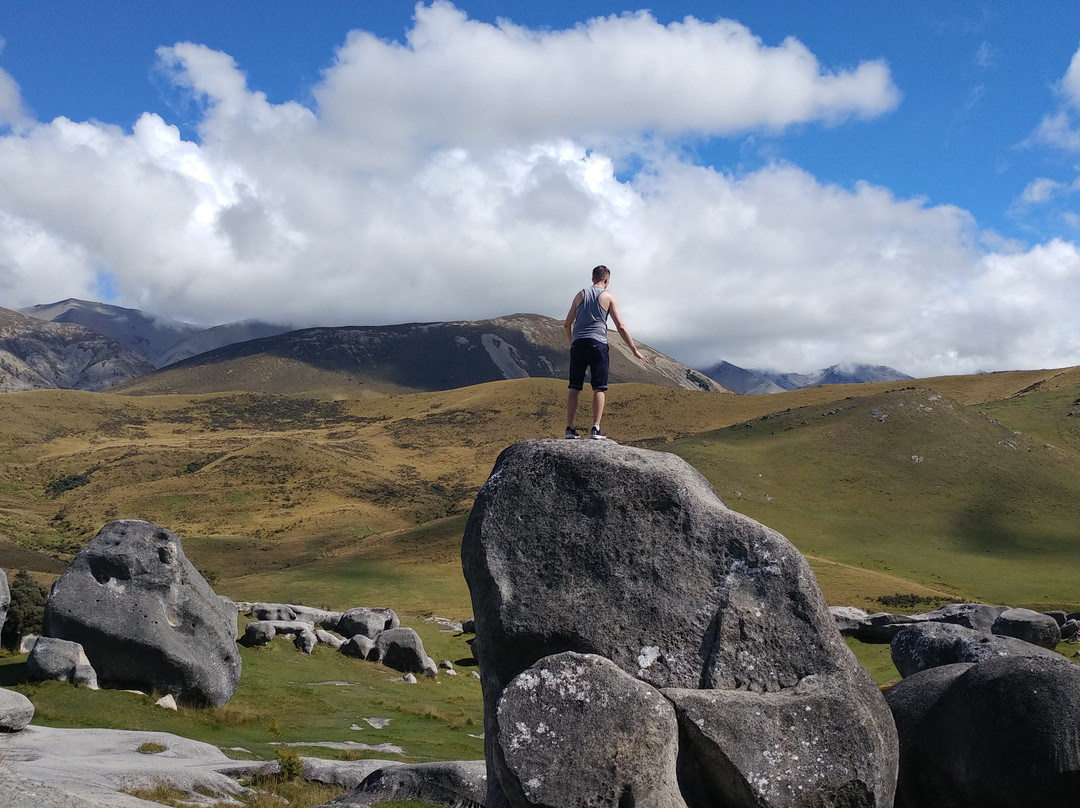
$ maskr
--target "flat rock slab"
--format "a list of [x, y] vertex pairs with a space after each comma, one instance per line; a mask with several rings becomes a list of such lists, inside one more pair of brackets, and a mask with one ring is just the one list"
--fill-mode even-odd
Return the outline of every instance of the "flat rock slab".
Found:
[[[231, 760], [215, 746], [167, 733], [100, 729], [78, 729], [54, 728], [32, 725], [20, 732], [0, 738], [0, 748], [5, 768], [22, 781], [42, 784], [57, 806], [66, 806], [64, 799], [70, 797], [72, 806], [90, 805], [123, 808], [156, 805], [118, 792], [122, 789], [141, 788], [151, 789], [160, 782], [166, 782], [184, 791], [193, 792], [197, 785], [224, 800], [243, 791], [235, 780], [223, 773], [239, 767], [251, 768], [249, 763]], [[152, 754], [139, 753], [138, 749], [148, 742], [166, 747], [164, 751]], [[4, 789], [7, 783], [0, 783], [0, 804], [10, 808]]]

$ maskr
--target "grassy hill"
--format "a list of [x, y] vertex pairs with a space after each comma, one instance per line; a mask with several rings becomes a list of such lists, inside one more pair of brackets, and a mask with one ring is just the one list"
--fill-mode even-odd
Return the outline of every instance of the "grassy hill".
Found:
[[[421, 634], [432, 657], [456, 660], [464, 675], [404, 687], [394, 672], [322, 649], [307, 658], [282, 639], [265, 648], [242, 649], [244, 672], [236, 697], [222, 710], [161, 711], [141, 696], [107, 691], [90, 694], [60, 682], [26, 683], [24, 655], [0, 659], [0, 683], [30, 695], [38, 710], [36, 722], [64, 726], [114, 726], [165, 730], [272, 758], [279, 742], [297, 743], [300, 753], [333, 756], [375, 755], [410, 760], [480, 757], [482, 700], [465, 636], [440, 633], [426, 615], [463, 619], [471, 612], [458, 554], [467, 512], [500, 451], [515, 441], [562, 434], [566, 385], [553, 379], [518, 379], [435, 393], [361, 396], [330, 384], [319, 397], [240, 393], [135, 396], [52, 390], [0, 395], [0, 568], [29, 570], [45, 584], [65, 569], [66, 560], [108, 520], [121, 517], [153, 520], [178, 532], [188, 555], [220, 592], [235, 599], [297, 602], [319, 607], [392, 606]], [[732, 396], [633, 384], [613, 386], [604, 428], [621, 442], [678, 453], [702, 471], [730, 506], [782, 532], [808, 557], [829, 603], [881, 608], [876, 598], [896, 593], [1080, 610], [1080, 368], [805, 389], [771, 396]], [[856, 646], [856, 654], [881, 682], [896, 679], [886, 646]], [[354, 741], [398, 744], [404, 753], [330, 751], [314, 743]], [[354, 729], [363, 715], [393, 718], [385, 730]]]
[[[149, 519], [178, 531], [193, 559], [222, 592], [239, 599], [282, 597], [282, 587], [336, 608], [354, 605], [370, 591], [381, 596], [405, 588], [417, 609], [469, 608], [456, 554], [463, 517], [501, 450], [517, 440], [561, 434], [566, 387], [554, 379], [521, 379], [433, 393], [324, 399], [244, 393], [185, 396], [123, 396], [52, 390], [0, 396], [0, 567], [33, 569], [45, 581], [106, 521], [120, 517]], [[898, 382], [820, 387], [769, 396], [732, 396], [630, 384], [613, 386], [605, 427], [618, 440], [682, 454], [708, 477], [729, 505], [785, 533], [813, 562], [830, 602], [873, 606], [875, 596], [899, 591], [1037, 605], [1077, 605], [1069, 581], [1080, 543], [1077, 406], [1080, 373], [1075, 369], [929, 379], [898, 389]], [[329, 575], [343, 585], [318, 590]], [[338, 573], [353, 564], [366, 573]]]

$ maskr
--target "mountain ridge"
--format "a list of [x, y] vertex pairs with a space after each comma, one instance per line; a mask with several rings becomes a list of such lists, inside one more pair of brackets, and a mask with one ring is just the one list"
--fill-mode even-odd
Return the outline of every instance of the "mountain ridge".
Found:
[[[127, 394], [194, 393], [235, 391], [305, 393], [321, 387], [337, 388], [345, 394], [360, 392], [400, 393], [445, 390], [516, 378], [567, 378], [568, 351], [562, 322], [542, 315], [520, 313], [486, 320], [413, 323], [384, 326], [348, 326], [303, 329], [226, 346], [178, 362], [118, 386], [114, 392]], [[731, 392], [713, 380], [640, 342], [639, 346], [649, 359], [649, 365], [637, 361], [612, 331], [611, 348], [611, 383], [636, 382], [719, 393]]]

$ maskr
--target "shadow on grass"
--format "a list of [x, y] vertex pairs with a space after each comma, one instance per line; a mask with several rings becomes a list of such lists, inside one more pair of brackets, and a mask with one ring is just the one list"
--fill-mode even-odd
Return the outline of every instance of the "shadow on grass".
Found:
[[21, 662], [4, 665], [0, 665], [0, 687], [9, 687], [26, 683], [29, 679], [26, 662]]

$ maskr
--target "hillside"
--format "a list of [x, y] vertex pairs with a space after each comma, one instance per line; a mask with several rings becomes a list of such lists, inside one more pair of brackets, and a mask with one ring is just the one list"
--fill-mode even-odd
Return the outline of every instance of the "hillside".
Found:
[[[128, 396], [60, 391], [25, 392], [0, 397], [0, 441], [7, 448], [0, 469], [0, 534], [0, 567], [33, 569], [45, 579], [107, 520], [119, 517], [149, 518], [179, 532], [194, 561], [234, 598], [277, 596], [325, 604], [396, 592], [418, 610], [466, 598], [457, 553], [463, 518], [501, 450], [517, 440], [561, 435], [566, 385], [555, 379], [517, 379], [440, 392], [327, 400], [239, 393], [192, 396]], [[726, 396], [647, 385], [614, 386], [604, 427], [616, 440], [680, 453], [706, 474], [729, 505], [781, 531], [809, 556], [831, 601], [871, 606], [875, 596], [903, 592], [1077, 607], [1074, 581], [1080, 549], [1080, 452], [1064, 440], [1048, 448], [1043, 433], [1014, 434], [1013, 425], [1024, 419], [1067, 436], [1075, 418], [1043, 397], [1052, 394], [1069, 403], [1080, 398], [1080, 370], [1075, 369], [936, 379], [923, 386], [884, 383], [816, 388], [761, 397]]]
[[[520, 378], [567, 378], [568, 354], [562, 322], [541, 315], [519, 314], [482, 321], [306, 329], [230, 345], [176, 363], [116, 388], [115, 392], [134, 395], [189, 394], [236, 391], [324, 396], [329, 389], [352, 395], [370, 392], [395, 393], [446, 390], [500, 380]], [[615, 333], [611, 337], [611, 379], [613, 383], [637, 382], [675, 388], [727, 392], [720, 384], [645, 345], [639, 345], [651, 362], [647, 366], [634, 359]]]
[[153, 369], [151, 364], [121, 344], [79, 325], [46, 322], [0, 307], [0, 393], [27, 390], [59, 388], [98, 391]]

